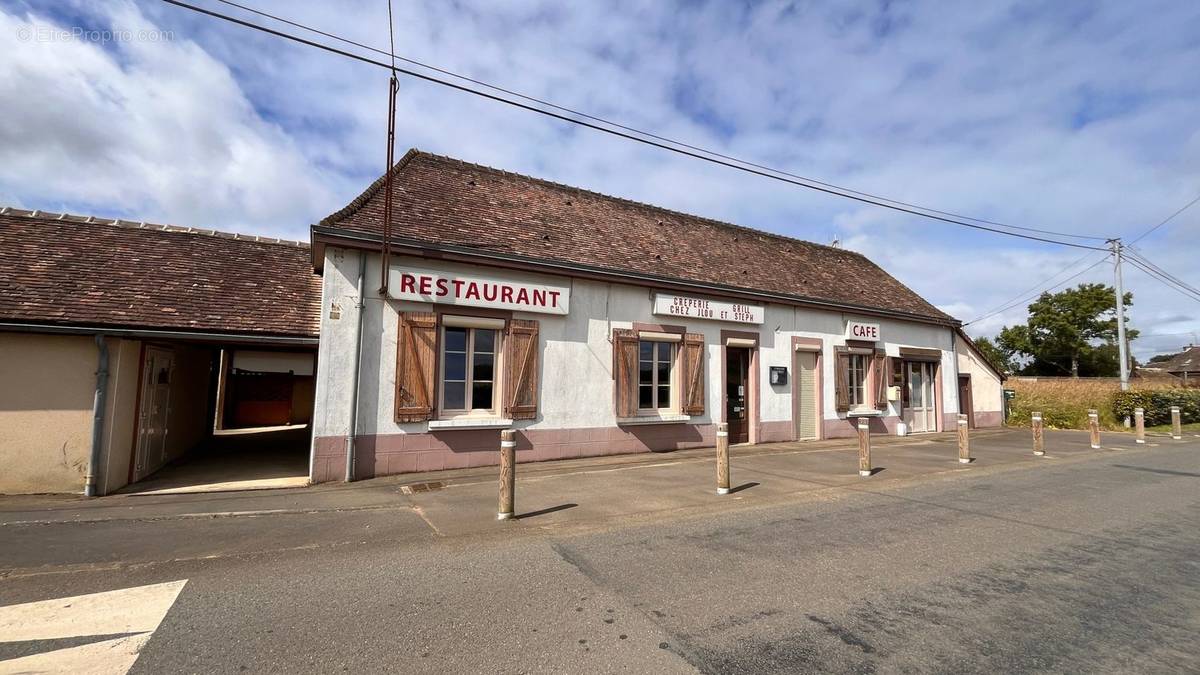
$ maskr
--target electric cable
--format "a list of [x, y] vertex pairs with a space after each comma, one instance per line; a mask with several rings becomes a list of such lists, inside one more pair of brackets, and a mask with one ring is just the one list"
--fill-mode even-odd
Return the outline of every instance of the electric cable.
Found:
[[864, 196], [842, 189], [779, 175], [771, 170], [756, 169], [695, 151], [683, 149], [550, 111], [407, 69], [393, 66], [377, 60], [320, 43], [178, 0], [161, 0], [166, 3], [325, 51], [416, 78], [573, 124], [724, 167], [864, 203], [942, 222], [1019, 238], [1100, 252], [1108, 249], [1003, 230], [894, 204], [887, 200]]

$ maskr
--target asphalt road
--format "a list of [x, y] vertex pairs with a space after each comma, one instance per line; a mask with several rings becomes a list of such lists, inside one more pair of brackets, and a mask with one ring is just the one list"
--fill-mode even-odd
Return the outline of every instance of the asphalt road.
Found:
[[[0, 606], [187, 579], [130, 672], [690, 672], [731, 673], [824, 672], [1200, 672], [1200, 444], [1193, 443], [1097, 454], [1082, 461], [1015, 468], [998, 473], [964, 473], [893, 485], [868, 483], [758, 507], [653, 522], [616, 520], [579, 528], [498, 530], [492, 534], [440, 538], [409, 508], [256, 517], [21, 526], [0, 529]], [[5, 659], [76, 643], [62, 640], [0, 643], [0, 673]]]

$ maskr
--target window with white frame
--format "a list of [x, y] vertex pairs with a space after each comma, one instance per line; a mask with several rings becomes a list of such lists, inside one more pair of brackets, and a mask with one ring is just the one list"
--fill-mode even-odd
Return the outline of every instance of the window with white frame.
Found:
[[663, 342], [643, 340], [638, 342], [639, 354], [638, 409], [644, 411], [658, 411], [672, 408], [672, 376], [675, 344], [671, 342]]
[[868, 357], [863, 354], [852, 354], [848, 356], [847, 362], [848, 368], [847, 387], [848, 401], [851, 408], [860, 408], [868, 406], [867, 391]]
[[497, 360], [499, 335], [496, 329], [453, 326], [444, 326], [441, 341], [441, 411], [446, 415], [497, 414]]

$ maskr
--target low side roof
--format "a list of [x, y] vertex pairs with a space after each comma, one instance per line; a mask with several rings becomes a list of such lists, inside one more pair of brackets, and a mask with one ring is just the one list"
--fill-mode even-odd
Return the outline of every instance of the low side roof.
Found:
[[1182, 352], [1160, 366], [1164, 370], [1169, 373], [1200, 372], [1200, 346], [1192, 346]]
[[[925, 321], [954, 325], [958, 323], [859, 253], [707, 219], [411, 149], [393, 169], [394, 242], [473, 248], [481, 252], [599, 268], [616, 274], [627, 273], [749, 290], [844, 307], [898, 313]], [[383, 177], [350, 204], [322, 221], [313, 231], [319, 237], [324, 232], [347, 232], [382, 239]]]
[[0, 322], [304, 337], [316, 337], [319, 332], [320, 277], [312, 272], [308, 244], [204, 230], [6, 209], [0, 210]]

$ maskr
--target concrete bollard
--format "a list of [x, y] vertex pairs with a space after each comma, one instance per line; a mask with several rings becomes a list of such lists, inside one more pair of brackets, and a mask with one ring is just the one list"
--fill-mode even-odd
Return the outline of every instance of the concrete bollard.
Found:
[[1031, 415], [1032, 424], [1033, 444], [1033, 453], [1037, 456], [1044, 456], [1044, 439], [1042, 413], [1036, 412]]
[[1136, 443], [1141, 444], [1145, 443], [1144, 409], [1139, 407], [1134, 409], [1135, 437]]
[[717, 466], [717, 495], [726, 495], [730, 493], [730, 476], [729, 457], [728, 424], [724, 423], [720, 423], [716, 432]]
[[859, 440], [859, 473], [861, 477], [866, 477], [872, 474], [869, 421], [865, 419], [860, 419], [857, 424]]
[[959, 457], [958, 462], [965, 464], [970, 463], [969, 432], [967, 415], [960, 413], [957, 419], [957, 433]]
[[1171, 409], [1172, 433], [1172, 438], [1175, 440], [1182, 440], [1181, 411], [1180, 406], [1172, 406]]
[[1101, 447], [1100, 442], [1100, 435], [1098, 417], [1098, 411], [1093, 409], [1088, 411], [1088, 421], [1090, 433], [1090, 444], [1092, 449], [1098, 449]]
[[499, 497], [498, 520], [507, 520], [513, 518], [514, 514], [515, 488], [515, 431], [507, 429], [501, 431], [500, 454]]

